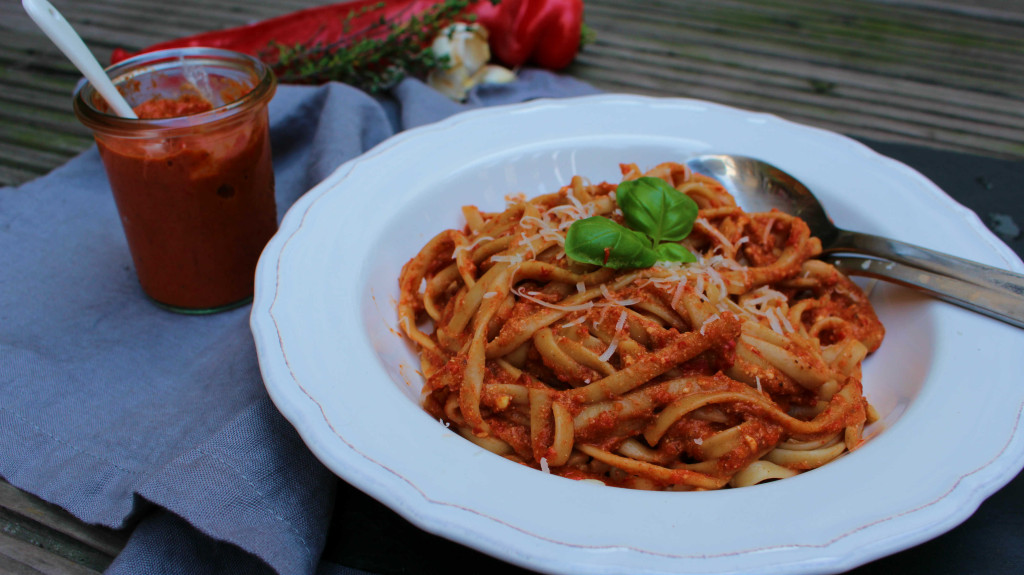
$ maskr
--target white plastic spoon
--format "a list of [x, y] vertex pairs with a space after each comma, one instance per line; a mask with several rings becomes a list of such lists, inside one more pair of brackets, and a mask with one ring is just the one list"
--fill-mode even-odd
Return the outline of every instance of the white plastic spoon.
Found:
[[31, 18], [39, 27], [81, 72], [113, 109], [118, 116], [134, 119], [138, 117], [110, 80], [106, 73], [78, 35], [64, 17], [46, 0], [22, 0], [23, 7]]

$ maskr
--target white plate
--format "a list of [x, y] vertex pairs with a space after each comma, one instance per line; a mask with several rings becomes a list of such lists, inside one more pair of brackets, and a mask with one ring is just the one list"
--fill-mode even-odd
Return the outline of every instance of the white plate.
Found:
[[819, 194], [834, 219], [844, 227], [889, 236], [1005, 268], [1024, 270], [1020, 260], [970, 213], [918, 173], [845, 137], [764, 115], [693, 100], [598, 96], [477, 110], [399, 135], [343, 166], [294, 205], [261, 258], [251, 322], [269, 395], [325, 466], [424, 529], [518, 565], [545, 572], [636, 573], [771, 573], [838, 572], [925, 541], [959, 524], [1024, 466], [1024, 435], [1019, 432], [1024, 401], [1024, 331], [890, 285], [877, 284], [871, 298], [889, 333], [880, 351], [865, 362], [865, 392], [884, 417], [865, 447], [824, 467], [790, 479], [742, 489], [700, 493], [652, 493], [583, 484], [523, 467], [481, 450], [428, 416], [420, 407], [417, 354], [398, 335], [396, 308], [399, 270], [434, 233], [462, 224], [460, 208], [464, 203], [499, 211], [507, 193], [555, 191], [577, 173], [595, 181], [619, 179], [618, 162], [634, 162], [644, 168], [697, 153], [735, 153], [762, 158], [790, 172]]

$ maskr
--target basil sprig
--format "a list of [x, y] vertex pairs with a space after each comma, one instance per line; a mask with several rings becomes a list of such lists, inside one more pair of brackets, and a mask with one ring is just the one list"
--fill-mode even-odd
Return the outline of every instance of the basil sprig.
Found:
[[691, 233], [698, 211], [698, 206], [694, 201], [659, 178], [643, 177], [620, 183], [616, 192], [617, 202], [630, 229], [604, 217], [595, 216], [574, 222], [568, 230], [565, 245], [566, 255], [577, 261], [618, 269], [652, 267], [657, 261], [696, 262], [695, 255], [678, 243]]
[[652, 249], [650, 240], [643, 234], [625, 227], [609, 219], [599, 216], [593, 216], [573, 223], [568, 230], [565, 245], [566, 253], [573, 259], [581, 262], [604, 266], [616, 269], [629, 268], [644, 268], [653, 266], [658, 259], [658, 254]]

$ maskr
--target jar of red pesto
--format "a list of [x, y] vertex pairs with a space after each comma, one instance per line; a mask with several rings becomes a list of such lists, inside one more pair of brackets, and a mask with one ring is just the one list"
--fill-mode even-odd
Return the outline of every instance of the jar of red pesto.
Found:
[[74, 95], [74, 109], [80, 120], [93, 131], [111, 187], [140, 284], [149, 297], [163, 307], [185, 313], [209, 313], [237, 307], [252, 300], [256, 264], [264, 246], [278, 228], [268, 127], [267, 105], [277, 86], [272, 72], [258, 60], [245, 54], [206, 48], [185, 48], [141, 54], [108, 68], [108, 74], [140, 119], [116, 117], [90, 83], [84, 84]]

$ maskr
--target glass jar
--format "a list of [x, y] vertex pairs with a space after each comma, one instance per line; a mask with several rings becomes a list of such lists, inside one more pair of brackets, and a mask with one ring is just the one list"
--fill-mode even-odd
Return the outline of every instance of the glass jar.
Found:
[[115, 116], [91, 84], [84, 83], [74, 95], [74, 109], [81, 122], [92, 130], [105, 168], [142, 290], [157, 304], [182, 313], [211, 313], [247, 304], [253, 296], [255, 268], [263, 247], [278, 229], [266, 106], [277, 88], [273, 72], [255, 57], [230, 51], [202, 48], [181, 48], [138, 55], [106, 69], [109, 76], [141, 118], [131, 119]]

